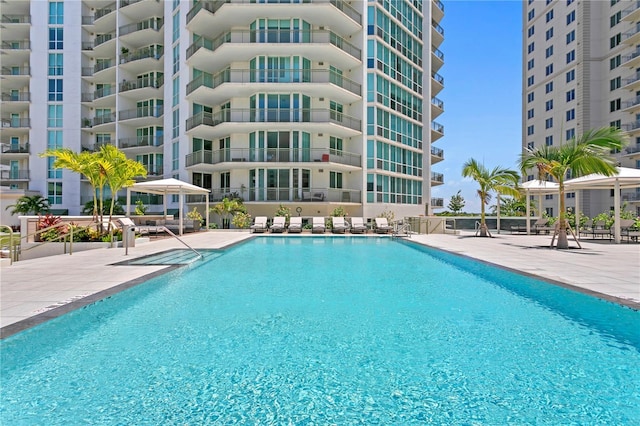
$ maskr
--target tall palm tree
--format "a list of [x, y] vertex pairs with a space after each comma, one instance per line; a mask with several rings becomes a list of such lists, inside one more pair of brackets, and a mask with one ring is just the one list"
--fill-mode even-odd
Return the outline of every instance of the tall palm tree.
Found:
[[485, 214], [485, 207], [491, 198], [491, 192], [495, 192], [499, 194], [518, 196], [519, 192], [516, 188], [519, 178], [517, 171], [504, 168], [497, 166], [490, 170], [472, 158], [467, 161], [463, 166], [462, 177], [470, 177], [478, 183], [480, 187], [477, 192], [481, 202], [481, 215], [480, 236], [485, 237], [490, 236], [486, 225]]
[[12, 205], [7, 206], [5, 210], [12, 208], [11, 214], [13, 215], [20, 214], [27, 215], [30, 213], [36, 214], [47, 213], [50, 211], [49, 204], [47, 199], [40, 195], [33, 195], [29, 196], [25, 195], [17, 199], [16, 203]]
[[610, 176], [617, 172], [615, 159], [611, 155], [612, 150], [619, 150], [626, 145], [626, 138], [622, 130], [611, 127], [588, 130], [579, 137], [575, 137], [560, 146], [543, 146], [533, 150], [528, 150], [520, 156], [520, 167], [524, 175], [528, 170], [537, 169], [539, 180], [546, 180], [550, 176], [559, 184], [560, 209], [559, 214], [557, 249], [569, 249], [566, 232], [567, 228], [565, 201], [565, 180], [570, 176], [574, 178], [594, 173]]

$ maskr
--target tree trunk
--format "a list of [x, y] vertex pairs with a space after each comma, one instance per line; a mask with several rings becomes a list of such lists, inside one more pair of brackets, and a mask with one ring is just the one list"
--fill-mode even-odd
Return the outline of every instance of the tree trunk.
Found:
[[488, 237], [488, 229], [486, 223], [481, 223], [479, 230], [480, 230], [479, 235], [481, 237]]
[[559, 192], [560, 202], [559, 208], [560, 210], [559, 215], [557, 248], [560, 249], [568, 249], [569, 247], [567, 235], [567, 222], [565, 218], [565, 196], [564, 183], [562, 180], [559, 184]]
[[558, 249], [569, 249], [569, 247], [566, 229], [561, 229], [564, 228], [560, 226], [558, 230], [557, 250]]

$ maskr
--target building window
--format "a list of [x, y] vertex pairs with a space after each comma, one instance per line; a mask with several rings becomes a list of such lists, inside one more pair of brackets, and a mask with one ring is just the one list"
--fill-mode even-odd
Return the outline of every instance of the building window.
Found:
[[545, 129], [549, 129], [553, 127], [553, 117], [552, 117], [545, 120]]
[[546, 31], [545, 36], [547, 41], [553, 37], [553, 26]]
[[[62, 148], [63, 144], [62, 140], [63, 132], [60, 130], [54, 130], [56, 131], [49, 130], [47, 133], [47, 149], [54, 150]], [[56, 168], [53, 166], [55, 162], [55, 157], [47, 157], [47, 179], [62, 179], [62, 174], [63, 170], [60, 168]]]
[[534, 116], [534, 109], [529, 109], [527, 112], [527, 117], [528, 119], [532, 119]]
[[575, 197], [575, 192], [569, 192], [571, 193], [566, 193], [566, 198], [569, 199], [574, 199]]
[[335, 172], [331, 171], [330, 174], [330, 188], [342, 188], [343, 186], [343, 174], [339, 172]]
[[64, 2], [49, 2], [49, 25], [64, 25]]
[[616, 68], [621, 65], [621, 55], [619, 54], [614, 57], [610, 59], [610, 70], [612, 70]]
[[47, 126], [50, 128], [63, 128], [63, 105], [48, 105], [48, 119]]
[[610, 101], [610, 112], [614, 112], [620, 110], [621, 108], [621, 100], [619, 97], [618, 99]]
[[534, 59], [530, 59], [527, 64], [527, 70], [531, 70], [534, 66]]
[[552, 64], [545, 66], [545, 75], [548, 76], [553, 73], [553, 64]]
[[573, 3], [574, 0], [567, 0], [567, 6], [568, 6]]
[[63, 79], [48, 79], [48, 101], [63, 101]]
[[572, 50], [566, 54], [566, 63], [568, 64], [573, 61], [575, 60], [575, 50]]
[[610, 28], [611, 28], [618, 24], [621, 20], [621, 11], [616, 12], [618, 13], [613, 14], [610, 18]]
[[529, 44], [527, 49], [529, 54], [533, 52], [534, 50], [534, 42], [533, 42], [529, 43]]
[[532, 20], [534, 18], [535, 14], [535, 9], [531, 9], [528, 13], [528, 21]]
[[63, 54], [59, 53], [53, 53], [49, 54], [48, 63], [48, 75], [53, 76], [63, 75]]
[[531, 92], [527, 94], [527, 102], [529, 103], [534, 101], [534, 92]]
[[178, 10], [173, 16], [172, 40], [172, 42], [176, 42], [179, 39], [180, 35], [180, 11]]
[[172, 139], [178, 138], [180, 135], [179, 128], [180, 130], [179, 122], [180, 118], [179, 109], [175, 109], [172, 113], [172, 121], [173, 119], [172, 128]]
[[575, 119], [575, 109], [571, 109], [567, 111], [566, 112], [566, 121], [568, 122]]
[[179, 169], [179, 148], [180, 146], [179, 141], [176, 141], [172, 142], [172, 170], [174, 171]]
[[613, 128], [620, 129], [621, 127], [621, 120], [620, 119], [610, 122], [610, 127], [615, 127]]
[[535, 145], [533, 141], [531, 141], [527, 143], [527, 149], [531, 151], [534, 150]]
[[180, 96], [179, 98], [180, 90], [180, 82], [179, 75], [178, 75], [173, 78], [172, 83], [172, 106], [175, 107], [179, 104], [179, 102]]
[[530, 37], [534, 34], [535, 30], [535, 26], [532, 25], [529, 29], [528, 27], [527, 34], [528, 32], [528, 37]]
[[567, 130], [566, 131], [566, 140], [570, 140], [574, 138], [575, 136], [575, 129], [569, 129]]
[[547, 23], [553, 19], [554, 15], [553, 9], [551, 9], [551, 10], [547, 12], [545, 18], [546, 16], [546, 21]]
[[575, 30], [573, 30], [568, 33], [567, 32], [566, 39], [566, 44], [570, 44], [571, 42], [575, 41]]
[[553, 82], [549, 82], [545, 84], [545, 93], [549, 93], [553, 91]]
[[574, 100], [575, 98], [575, 89], [572, 89], [566, 92], [566, 102], [570, 102]]
[[545, 110], [548, 111], [552, 110], [553, 108], [553, 101], [552, 99], [545, 102]]
[[546, 215], [549, 217], [553, 217], [553, 208], [551, 207], [546, 207], [545, 210]]
[[49, 204], [53, 205], [56, 204], [62, 204], [62, 182], [51, 182], [51, 181], [47, 183], [47, 196]]
[[568, 83], [574, 80], [575, 80], [575, 70], [571, 70], [566, 73], [566, 82]]
[[618, 33], [610, 38], [610, 48], [612, 49], [618, 46], [621, 42], [621, 33]]
[[527, 84], [528, 86], [532, 86], [534, 83], [534, 76], [531, 76], [527, 78]]
[[545, 196], [545, 200], [553, 200], [553, 194], [546, 194]]
[[548, 47], [547, 47], [545, 51], [545, 57], [548, 58], [553, 55], [553, 45], [552, 45]]
[[553, 136], [546, 136], [545, 139], [545, 145], [548, 146], [552, 146], [553, 144]]
[[610, 80], [610, 91], [616, 90], [617, 89], [621, 87], [621, 77], [617, 77], [615, 78]]
[[534, 134], [534, 125], [531, 125], [527, 127], [527, 135], [530, 136]]
[[566, 24], [568, 25], [575, 21], [575, 11], [573, 11], [568, 14], [567, 13], [566, 20]]
[[177, 73], [179, 71], [180, 67], [180, 48], [179, 44], [176, 44], [173, 48], [173, 74]]
[[63, 28], [49, 28], [49, 50], [63, 50]]

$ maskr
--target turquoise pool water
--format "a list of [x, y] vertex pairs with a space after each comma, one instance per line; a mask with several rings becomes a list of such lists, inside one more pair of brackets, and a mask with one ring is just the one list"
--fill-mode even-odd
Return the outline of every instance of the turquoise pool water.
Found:
[[286, 237], [259, 238], [220, 253], [208, 260], [172, 272], [0, 342], [1, 370], [0, 423], [8, 425], [52, 424], [315, 424], [461, 424], [472, 425], [539, 424], [614, 425], [640, 424], [640, 312], [448, 254], [384, 238]]

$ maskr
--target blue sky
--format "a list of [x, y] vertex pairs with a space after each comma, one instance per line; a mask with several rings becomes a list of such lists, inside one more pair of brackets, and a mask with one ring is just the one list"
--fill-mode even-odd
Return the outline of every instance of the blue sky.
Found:
[[480, 205], [475, 182], [461, 177], [462, 166], [470, 157], [483, 162], [487, 168], [501, 166], [518, 170], [517, 163], [521, 148], [521, 48], [521, 4], [520, 0], [486, 1], [481, 0], [451, 1], [444, 0], [445, 16], [441, 24], [445, 32], [445, 39], [440, 49], [445, 55], [445, 64], [438, 72], [445, 78], [445, 89], [436, 96], [445, 102], [445, 112], [435, 120], [445, 126], [445, 136], [436, 142], [435, 146], [444, 149], [445, 160], [433, 166], [433, 171], [444, 174], [445, 184], [433, 188], [432, 196], [444, 198], [446, 208], [451, 197], [459, 190], [464, 198], [466, 212], [480, 212]]

